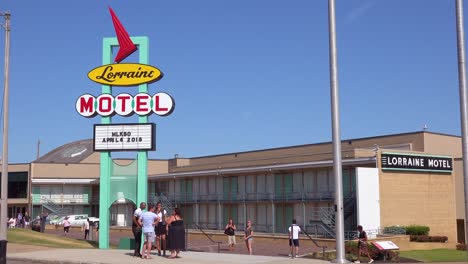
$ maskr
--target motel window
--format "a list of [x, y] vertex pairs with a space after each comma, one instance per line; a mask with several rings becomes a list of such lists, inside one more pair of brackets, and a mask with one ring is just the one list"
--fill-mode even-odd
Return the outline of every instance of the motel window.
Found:
[[238, 178], [237, 176], [233, 176], [231, 177], [223, 177], [223, 198], [226, 200], [231, 200], [236, 199], [238, 191]]
[[28, 172], [9, 172], [8, 175], [8, 198], [27, 198], [28, 188]]
[[163, 194], [167, 196], [169, 192], [169, 182], [167, 181], [157, 181], [153, 184], [155, 184], [155, 193], [159, 194]]

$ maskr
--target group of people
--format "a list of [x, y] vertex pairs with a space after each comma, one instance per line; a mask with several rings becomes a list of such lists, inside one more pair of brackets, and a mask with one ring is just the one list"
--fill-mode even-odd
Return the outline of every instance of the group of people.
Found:
[[[236, 245], [236, 241], [235, 232], [237, 229], [232, 219], [229, 219], [229, 221], [225, 228], [224, 234], [225, 233], [228, 237], [228, 243], [230, 251], [234, 251], [234, 246]], [[243, 239], [247, 248], [249, 255], [252, 255], [252, 246], [254, 233], [252, 227], [252, 222], [248, 219], [247, 224], [247, 225], [244, 231], [244, 234]]]
[[[156, 205], [149, 203], [148, 205], [142, 201], [139, 208], [134, 211], [132, 225], [132, 229], [135, 239], [134, 257], [140, 257], [146, 259], [151, 259], [151, 251], [153, 247], [153, 243], [156, 242], [156, 247], [158, 251], [158, 255], [161, 256], [161, 251], [164, 257], [167, 248], [171, 253], [168, 258], [179, 258], [180, 250], [185, 250], [185, 229], [182, 214], [180, 208], [175, 208], [172, 215], [168, 215], [166, 210], [162, 207], [162, 205], [159, 201]], [[142, 236], [144, 237], [143, 246], [141, 244], [142, 240]], [[143, 251], [139, 252], [141, 247]], [[148, 207], [147, 211], [144, 210]]]
[[[299, 234], [302, 230], [294, 218], [290, 227], [289, 225], [288, 232], [290, 252], [289, 256], [293, 258], [299, 255]], [[353, 263], [360, 263], [360, 259], [361, 255], [366, 255], [370, 261], [367, 263], [373, 263], [374, 261], [371, 257], [368, 250], [367, 241], [367, 235], [360, 224], [358, 227], [358, 253], [357, 260]], [[225, 227], [224, 233], [228, 236], [228, 243], [230, 251], [234, 251], [234, 246], [236, 245], [236, 241], [235, 232], [237, 228], [232, 219], [229, 219], [228, 223]], [[248, 220], [243, 236], [246, 248], [250, 256], [252, 253], [252, 249], [253, 237], [254, 233], [252, 227], [252, 222]]]
[[26, 211], [24, 215], [20, 212], [18, 212], [15, 218], [7, 218], [7, 228], [23, 228], [29, 226], [31, 219], [27, 211]]
[[[299, 251], [299, 237], [300, 227], [296, 223], [295, 218], [292, 223], [293, 223], [289, 228], [289, 243], [291, 250], [290, 256], [294, 257], [293, 252], [293, 248], [295, 248], [295, 254], [297, 255]], [[252, 248], [254, 232], [252, 226], [252, 221], [248, 220], [244, 231], [243, 238], [245, 245], [249, 255], [252, 255]], [[230, 251], [234, 251], [234, 246], [236, 245], [236, 241], [235, 232], [237, 228], [232, 219], [229, 219], [229, 221], [225, 228], [224, 232], [228, 237], [228, 243]]]

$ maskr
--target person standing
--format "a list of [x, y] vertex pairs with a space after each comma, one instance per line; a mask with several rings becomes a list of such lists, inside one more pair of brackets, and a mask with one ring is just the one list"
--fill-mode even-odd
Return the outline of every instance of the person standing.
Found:
[[236, 243], [235, 233], [236, 227], [232, 219], [229, 219], [229, 221], [225, 228], [225, 233], [228, 237], [228, 242], [230, 249], [231, 252], [234, 251], [234, 247]]
[[146, 208], [146, 203], [141, 201], [140, 206], [140, 207], [135, 210], [133, 214], [132, 221], [132, 231], [134, 235], [135, 243], [134, 253], [133, 257], [142, 257], [141, 252], [140, 254], [141, 245], [142, 231], [142, 227], [140, 223], [139, 224], [139, 220], [143, 212]]
[[21, 228], [25, 227], [23, 225], [24, 222], [23, 221], [23, 216], [21, 212], [22, 211], [18, 211], [17, 218], [17, 227]]
[[[141, 214], [141, 216], [138, 221], [141, 226], [142, 226], [142, 230], [145, 240], [143, 247], [142, 258], [147, 259], [151, 259], [151, 249], [155, 239], [155, 234], [154, 230], [155, 226], [159, 220], [157, 216], [154, 212], [155, 208], [154, 204], [149, 204], [148, 207], [148, 211], [145, 212]], [[146, 249], [146, 255], [145, 252], [145, 247]]]
[[292, 220], [292, 224], [289, 228], [289, 236], [290, 256], [293, 258], [298, 255], [299, 251], [299, 233], [301, 230], [297, 223], [295, 219]]
[[183, 218], [180, 208], [175, 208], [173, 215], [168, 218], [166, 226], [167, 230], [168, 238], [168, 247], [172, 254], [168, 257], [171, 259], [181, 257], [179, 256], [180, 250], [185, 250], [185, 230]]
[[30, 219], [31, 221], [28, 211], [26, 211], [24, 217], [23, 216], [25, 225], [27, 228], [30, 224]]
[[90, 225], [89, 218], [87, 218], [84, 224], [84, 240], [86, 240], [89, 235], [90, 227]]
[[373, 263], [374, 261], [371, 257], [368, 250], [367, 241], [368, 240], [366, 232], [364, 231], [362, 226], [360, 225], [358, 225], [358, 233], [359, 231], [358, 240], [358, 253], [357, 260], [353, 262], [356, 263], [360, 263], [360, 258], [361, 254], [365, 254], [369, 258], [369, 262], [367, 263]]
[[249, 255], [252, 255], [252, 246], [254, 233], [252, 227], [252, 223], [249, 219], [247, 222], [247, 225], [244, 231], [244, 239], [246, 247], [249, 253]]
[[43, 233], [44, 233], [45, 229], [46, 221], [47, 221], [48, 213], [47, 213], [43, 211], [40, 217], [40, 232]]
[[69, 232], [70, 227], [71, 225], [68, 219], [70, 218], [66, 217], [65, 218], [63, 221], [64, 230], [65, 236], [67, 236]]
[[156, 206], [156, 210], [155, 212], [158, 217], [159, 221], [155, 228], [156, 236], [156, 247], [158, 251], [158, 255], [161, 256], [161, 250], [163, 250], [163, 256], [166, 256], [166, 234], [167, 236], [166, 227], [166, 216], [167, 212], [166, 210], [162, 208], [162, 206], [161, 202], [157, 202]]

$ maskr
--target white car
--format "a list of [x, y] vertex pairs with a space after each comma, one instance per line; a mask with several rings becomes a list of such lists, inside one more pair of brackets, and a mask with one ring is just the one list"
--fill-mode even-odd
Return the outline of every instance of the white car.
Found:
[[[71, 215], [67, 216], [69, 223], [70, 221], [71, 226], [83, 226], [85, 222], [89, 219], [90, 223], [90, 224], [94, 224], [95, 222], [99, 222], [99, 219], [94, 217], [88, 217], [88, 215], [86, 214], [82, 214], [80, 215]], [[63, 220], [62, 223], [60, 224], [63, 224]]]

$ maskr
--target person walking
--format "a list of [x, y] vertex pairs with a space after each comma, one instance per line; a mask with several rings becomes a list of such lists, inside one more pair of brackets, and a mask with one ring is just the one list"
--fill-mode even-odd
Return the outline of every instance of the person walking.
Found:
[[167, 223], [166, 225], [168, 237], [168, 247], [172, 254], [167, 258], [173, 259], [174, 258], [179, 258], [180, 250], [185, 250], [185, 230], [183, 217], [180, 208], [175, 208], [172, 216], [167, 219]]
[[229, 248], [231, 252], [234, 251], [234, 247], [236, 243], [235, 233], [236, 227], [232, 219], [229, 219], [229, 221], [225, 228], [225, 233], [228, 237], [228, 242]]
[[86, 240], [89, 235], [90, 228], [90, 224], [89, 219], [88, 217], [83, 225], [84, 227], [84, 240]]
[[167, 233], [166, 228], [166, 216], [167, 212], [162, 206], [161, 202], [157, 202], [156, 206], [156, 210], [155, 212], [158, 217], [159, 221], [155, 228], [156, 236], [156, 247], [158, 251], [158, 255], [161, 256], [161, 249], [163, 252], [163, 256], [166, 256], [166, 237]]
[[[155, 234], [154, 230], [155, 226], [159, 220], [157, 216], [154, 212], [155, 212], [155, 205], [153, 204], [148, 204], [148, 211], [142, 213], [141, 216], [138, 221], [140, 225], [141, 227], [142, 225], [142, 230], [145, 240], [143, 246], [142, 258], [147, 259], [151, 259], [151, 253], [152, 245], [154, 242], [155, 238]], [[145, 247], [146, 249], [146, 254], [145, 251]]]
[[67, 236], [69, 232], [70, 227], [71, 225], [68, 219], [70, 218], [66, 217], [65, 218], [63, 221], [64, 230], [65, 236]]
[[297, 223], [296, 219], [294, 219], [292, 220], [292, 224], [289, 228], [289, 238], [290, 254], [291, 258], [297, 257], [299, 253], [299, 233], [301, 230]]
[[140, 206], [140, 207], [135, 210], [133, 214], [132, 221], [132, 231], [134, 235], [135, 243], [134, 253], [133, 256], [136, 257], [140, 257], [142, 256], [140, 252], [141, 246], [142, 231], [142, 227], [139, 221], [143, 212], [146, 208], [146, 203], [141, 201]]
[[244, 231], [244, 239], [246, 247], [249, 253], [249, 255], [252, 255], [252, 246], [254, 233], [252, 227], [252, 223], [249, 219], [247, 222], [247, 225]]
[[358, 238], [358, 253], [357, 260], [353, 262], [356, 263], [360, 263], [360, 258], [361, 254], [365, 254], [369, 258], [369, 262], [367, 263], [373, 263], [374, 261], [371, 257], [368, 250], [367, 241], [368, 240], [366, 232], [364, 231], [362, 226], [360, 225], [358, 225], [358, 229], [359, 233]]

